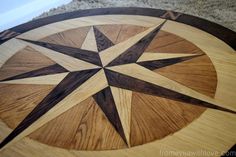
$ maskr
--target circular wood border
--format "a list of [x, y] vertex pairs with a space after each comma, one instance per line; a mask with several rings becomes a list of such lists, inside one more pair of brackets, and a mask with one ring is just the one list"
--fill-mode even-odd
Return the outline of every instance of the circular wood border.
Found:
[[177, 12], [166, 10], [146, 8], [142, 8], [130, 7], [126, 8], [122, 7], [123, 8], [104, 8], [94, 9], [82, 10], [71, 12], [55, 15], [40, 19], [28, 22], [4, 31], [0, 33], [0, 44], [1, 44], [10, 39], [17, 36], [18, 35], [30, 30], [52, 23], [64, 20], [76, 18], [81, 17], [99, 15], [109, 15], [113, 14], [115, 15], [119, 14], [128, 15], [141, 15], [146, 16], [157, 17], [174, 21], [186, 24], [195, 27], [215, 36], [216, 37], [222, 40], [230, 46], [235, 50], [236, 50], [236, 32], [233, 31], [220, 25], [198, 17]]

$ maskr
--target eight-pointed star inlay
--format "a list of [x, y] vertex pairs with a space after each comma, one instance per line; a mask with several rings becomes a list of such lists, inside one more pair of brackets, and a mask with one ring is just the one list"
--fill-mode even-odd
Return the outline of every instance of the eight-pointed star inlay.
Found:
[[91, 96], [93, 97], [112, 125], [128, 146], [129, 144], [129, 133], [124, 121], [120, 116], [117, 109], [117, 98], [114, 97], [114, 89], [135, 91], [158, 96], [191, 104], [233, 113], [236, 113], [234, 110], [224, 107], [219, 103], [213, 99], [156, 73], [152, 71], [156, 69], [191, 59], [202, 55], [190, 54], [178, 54], [144, 53], [145, 50], [160, 30], [165, 23], [164, 21], [161, 25], [152, 27], [116, 45], [107, 37], [95, 27], [92, 27], [94, 32], [98, 52], [39, 41], [35, 41], [24, 39], [17, 39], [40, 51], [45, 55], [55, 61], [57, 64], [4, 79], [0, 83], [16, 83], [20, 84], [25, 83], [29, 84], [49, 82], [49, 84], [56, 84], [56, 86], [25, 118], [0, 144], [1, 148], [28, 135], [57, 116], [66, 111], [87, 98]]

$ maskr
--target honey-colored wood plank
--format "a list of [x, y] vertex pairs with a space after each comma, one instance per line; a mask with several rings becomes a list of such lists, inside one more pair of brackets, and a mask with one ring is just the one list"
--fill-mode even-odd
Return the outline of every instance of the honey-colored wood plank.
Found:
[[196, 58], [169, 66], [154, 70], [157, 73], [170, 79], [180, 83], [203, 94], [213, 97], [214, 97], [216, 91], [217, 85], [217, 75], [214, 67], [212, 64], [211, 60], [205, 55]]
[[[1, 84], [0, 87], [0, 98], [1, 96], [0, 103], [0, 116], [3, 121], [11, 128], [13, 129], [25, 118], [27, 114], [29, 114], [36, 105], [55, 87], [52, 85], [17, 85]], [[10, 97], [8, 96], [11, 95]]]
[[174, 34], [168, 32], [162, 31], [154, 38], [154, 39], [147, 49], [146, 48], [146, 52], [153, 52], [170, 53], [182, 53], [197, 54], [201, 54], [202, 52], [200, 49], [190, 42]]
[[40, 40], [40, 41], [47, 42], [60, 45], [68, 46], [77, 48], [81, 48], [82, 44], [83, 44], [84, 40], [85, 39], [90, 28], [91, 27], [79, 27], [81, 28], [77, 28], [54, 34], [51, 35]]
[[189, 124], [201, 115], [205, 109], [201, 107], [188, 105], [184, 103], [156, 96], [148, 95], [140, 93], [133, 92], [132, 102], [131, 135], [131, 146], [141, 145], [152, 141], [161, 139], [168, 135], [172, 134], [177, 131], [183, 128]]
[[87, 34], [85, 39], [82, 44], [81, 49], [89, 50], [94, 52], [98, 52], [96, 41], [94, 33], [94, 30], [92, 26], [89, 30], [89, 32]]
[[122, 125], [126, 138], [127, 142], [128, 142], [128, 146], [130, 146], [130, 133], [131, 109], [132, 91], [127, 90], [119, 88], [113, 87], [111, 87], [111, 91], [113, 95], [113, 96], [116, 106], [118, 112]]
[[54, 62], [45, 56], [41, 54], [32, 48], [28, 47], [26, 47], [18, 52], [9, 59], [0, 69], [0, 80], [13, 76], [23, 73], [27, 72], [51, 65], [52, 65], [56, 63]]

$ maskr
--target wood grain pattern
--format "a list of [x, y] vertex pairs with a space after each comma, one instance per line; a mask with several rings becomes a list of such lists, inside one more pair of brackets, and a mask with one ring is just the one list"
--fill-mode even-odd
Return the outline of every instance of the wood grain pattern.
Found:
[[[109, 121], [95, 102], [92, 97], [90, 97], [84, 101], [69, 110], [50, 122], [45, 125], [30, 135], [28, 136], [31, 138], [46, 144], [50, 145], [69, 149], [88, 150], [99, 150], [114, 149], [125, 148], [126, 145], [119, 135], [112, 126]], [[55, 130], [59, 130], [56, 132], [55, 134]]]
[[13, 80], [6, 81], [0, 82], [0, 84], [33, 84], [38, 85], [36, 84], [41, 85], [56, 85], [60, 83], [68, 74], [68, 71], [67, 73], [63, 73], [57, 74], [47, 75], [35, 77], [26, 78]]
[[[107, 87], [107, 83], [105, 78], [104, 80], [104, 73], [103, 71], [99, 71], [96, 75], [93, 76], [75, 90], [61, 101], [54, 106], [55, 107], [51, 109], [43, 115], [35, 122], [31, 124], [31, 126], [26, 128], [21, 132], [13, 139], [12, 139], [10, 143], [8, 143], [8, 140], [15, 136], [16, 131], [11, 133], [8, 137], [9, 138], [5, 138], [1, 144], [4, 148], [8, 147], [16, 142], [20, 140], [24, 137], [28, 135], [45, 124], [61, 114], [77, 104], [101, 90]], [[101, 83], [97, 85], [97, 81]], [[37, 118], [37, 115], [35, 115], [34, 118]], [[26, 126], [28, 125], [26, 122]], [[77, 96], [80, 95], [80, 97]], [[47, 110], [47, 105], [46, 108]]]
[[105, 35], [115, 44], [117, 44], [121, 42], [126, 40], [132, 36], [133, 36], [146, 30], [148, 28], [144, 27], [135, 25], [118, 24], [114, 25], [107, 25], [95, 26]]
[[160, 32], [154, 39], [149, 46], [145, 51], [148, 52], [153, 52], [170, 53], [179, 53], [196, 54], [202, 54], [202, 51], [197, 47], [193, 44], [186, 40], [180, 37], [175, 35], [168, 32], [168, 33], [164, 31], [160, 31]]
[[117, 42], [116, 42], [119, 35], [123, 35], [120, 33], [122, 26], [123, 25], [117, 24], [113, 25], [99, 25], [95, 27], [100, 31], [106, 36], [107, 36], [112, 43], [117, 44]]
[[99, 92], [94, 95], [93, 96], [93, 97], [108, 119], [115, 129], [119, 134], [127, 145], [128, 142], [126, 141], [128, 141], [125, 136], [124, 130], [122, 125], [121, 120], [119, 116], [115, 102], [110, 87], [108, 87]]
[[34, 49], [30, 47], [26, 47], [18, 52], [5, 63], [0, 69], [0, 80], [6, 79], [6, 78], [10, 77], [27, 72], [41, 68], [55, 64], [55, 62], [54, 62], [45, 56], [44, 56]]
[[86, 71], [85, 71], [70, 73], [50, 92], [32, 111], [28, 114], [16, 128], [1, 142], [0, 147], [1, 148], [3, 147], [17, 136], [36, 121], [43, 115], [56, 105], [77, 88], [93, 75], [99, 71], [97, 70], [88, 70]]
[[[234, 54], [235, 50], [230, 47], [222, 41], [217, 39], [213, 36], [203, 31], [183, 24], [175, 23], [168, 21], [163, 29], [165, 31], [167, 31], [171, 33], [174, 33], [182, 38], [183, 38], [193, 43], [202, 50], [206, 53], [206, 54], [211, 60], [215, 68], [217, 75], [217, 79], [218, 83], [217, 86], [217, 90], [215, 94], [215, 99], [224, 103], [225, 105], [235, 109], [235, 102], [234, 98], [236, 93], [234, 92], [229, 92], [236, 88], [236, 85], [233, 83], [236, 72], [234, 67], [235, 65], [235, 61], [234, 61], [236, 58]], [[177, 29], [175, 30], [177, 31], [173, 31], [173, 28]]]
[[31, 46], [32, 47], [41, 53], [57, 63], [63, 67], [70, 71], [76, 71], [90, 69], [94, 68], [98, 68], [99, 67], [95, 65], [72, 57], [58, 52], [50, 49], [45, 48], [41, 46], [40, 46], [21, 40], [21, 41], [27, 45]]
[[182, 62], [193, 59], [193, 58], [201, 56], [199, 55], [194, 55], [196, 56], [180, 57], [172, 58], [168, 59], [164, 59], [152, 61], [146, 61], [138, 62], [137, 64], [142, 66], [148, 69], [153, 70], [161, 68], [172, 65]]
[[213, 97], [215, 96], [215, 92], [217, 87], [217, 76], [215, 69], [210, 60], [206, 55], [204, 55], [185, 62], [179, 63], [176, 64], [171, 66], [165, 67], [155, 70], [155, 72], [172, 80], [174, 80], [186, 86], [206, 95]]
[[113, 66], [123, 64], [133, 63], [137, 61], [139, 57], [143, 54], [144, 51], [149, 45], [152, 41], [153, 39], [158, 33], [164, 24], [165, 22], [162, 23], [162, 24], [158, 26], [150, 32], [141, 38], [140, 37], [138, 41], [136, 41], [136, 43], [131, 46], [118, 56], [109, 63], [108, 66]]
[[133, 92], [132, 102], [131, 137], [131, 145], [133, 146], [152, 141], [156, 139], [160, 139], [177, 131], [185, 127], [195, 119], [201, 115], [206, 109], [201, 107], [195, 106], [190, 106], [182, 102], [179, 102], [168, 99], [163, 98], [156, 96], [149, 95]]
[[197, 54], [192, 54], [176, 53], [163, 53], [157, 52], [159, 53], [144, 52], [139, 58], [137, 62], [148, 61], [158, 60], [165, 59], [169, 59], [173, 58], [184, 57], [197, 56]]
[[125, 51], [123, 50], [126, 50], [139, 41], [141, 37], [142, 38], [144, 37], [151, 32], [156, 28], [158, 27], [154, 26], [130, 38], [125, 41], [118, 44], [116, 44], [116, 46], [111, 47], [99, 53], [99, 55], [100, 55], [103, 66], [106, 66], [108, 64], [114, 59], [120, 55]]
[[95, 39], [96, 39], [97, 47], [97, 48], [99, 52], [104, 50], [114, 45], [114, 43], [105, 35], [99, 30], [95, 27], [93, 27]]
[[[104, 67], [108, 64], [103, 64], [103, 69], [89, 79], [46, 113], [4, 147], [0, 153], [0, 156], [66, 156], [70, 157], [83, 156], [162, 156], [161, 152], [170, 150], [185, 151], [205, 150], [210, 151], [225, 151], [235, 144], [235, 115], [223, 111], [235, 112], [234, 98], [235, 94], [235, 50], [219, 39], [205, 32], [187, 25], [171, 21], [167, 21], [162, 29], [151, 43], [151, 50], [147, 49], [142, 62], [160, 60], [156, 54], [160, 53], [166, 58], [170, 54], [179, 54], [192, 55], [207, 54], [200, 57], [160, 68], [154, 72], [136, 64], [130, 64], [114, 67]], [[29, 29], [36, 28], [24, 33], [25, 28], [17, 27], [21, 38], [37, 41], [45, 37], [53, 39], [51, 35], [58, 41], [67, 40], [66, 34], [72, 33], [71, 28], [75, 32], [88, 28], [86, 33], [82, 34], [78, 44], [69, 41], [63, 45], [79, 49], [90, 27], [96, 27], [112, 42], [127, 35], [118, 45], [114, 45], [107, 49], [111, 54], [103, 56], [99, 54], [99, 58], [108, 63], [116, 58], [135, 43], [134, 41], [142, 37], [146, 33], [141, 31], [133, 37], [128, 33], [134, 33], [136, 28], [141, 29], [142, 26], [147, 32], [165, 20], [156, 17], [162, 17], [177, 21], [181, 20], [188, 24], [196, 26], [214, 34], [232, 45], [232, 32], [228, 31], [228, 38], [223, 35], [225, 30], [219, 31], [220, 27], [207, 23], [202, 27], [198, 17], [195, 21], [187, 15], [164, 11], [156, 12], [155, 9], [141, 12], [131, 8], [121, 14], [119, 9], [106, 10], [105, 14], [115, 13], [114, 14], [82, 17], [88, 15], [94, 15], [91, 10], [79, 16], [71, 14], [71, 18], [62, 17], [63, 21], [51, 23], [49, 19], [47, 25], [37, 28], [41, 23], [31, 26], [25, 26]], [[4, 64], [10, 57], [26, 46], [29, 46], [46, 56], [69, 71], [80, 71], [86, 69], [95, 69], [99, 66], [80, 59], [75, 59], [73, 55], [69, 56], [32, 44], [15, 39], [11, 39], [0, 46], [1, 55], [0, 60], [0, 65]], [[119, 109], [120, 94], [111, 91], [114, 100], [124, 133], [129, 149], [120, 149], [127, 147], [109, 119], [109, 115], [104, 112], [94, 100], [90, 97], [112, 85], [116, 87], [109, 88], [123, 88], [143, 93], [134, 93], [131, 108], [127, 105]], [[10, 83], [31, 83], [52, 84], [53, 80], [58, 83], [69, 73], [60, 74], [40, 76], [15, 80]], [[0, 139], [7, 136], [11, 130], [0, 120]], [[129, 110], [131, 114], [131, 130], [128, 130]], [[200, 107], [188, 104], [202, 105], [211, 109], [206, 110]], [[73, 108], [79, 107], [84, 114], [75, 114], [81, 110]], [[66, 127], [74, 128], [66, 133]], [[65, 126], [59, 124], [71, 121]], [[79, 119], [72, 123], [71, 118]], [[112, 29], [109, 29], [109, 24], [113, 24]], [[10, 85], [6, 82], [0, 86]], [[102, 119], [99, 124], [94, 121]], [[93, 150], [93, 151], [77, 151], [79, 150]], [[107, 151], [95, 151], [94, 150], [109, 150]], [[30, 135], [31, 140], [25, 136]], [[61, 137], [60, 133], [66, 135]], [[214, 29], [209, 26], [216, 26]], [[107, 124], [107, 127], [100, 124]], [[131, 13], [135, 15], [125, 15]], [[63, 39], [59, 39], [60, 34]], [[74, 137], [75, 141], [70, 141]], [[192, 73], [187, 74], [188, 70]], [[13, 74], [9, 77], [18, 75]], [[138, 16], [141, 14], [146, 16]], [[132, 43], [124, 43], [130, 41]]]
[[98, 52], [97, 45], [94, 32], [94, 27], [90, 27], [89, 31], [86, 36], [85, 40], [84, 40], [82, 45], [81, 48], [81, 49], [88, 50], [95, 52]]
[[[54, 88], [54, 85], [17, 85], [1, 84], [0, 87], [0, 98], [1, 96], [0, 103], [0, 116], [3, 121], [11, 128], [13, 129], [25, 118], [27, 114], [29, 114], [36, 105]], [[11, 97], [8, 96], [11, 95]]]
[[[136, 90], [136, 91], [140, 92], [140, 91], [145, 93], [152, 94], [164, 97], [168, 97], [170, 99], [187, 102], [192, 104], [196, 104], [205, 107], [222, 110], [227, 112], [234, 113], [236, 112], [234, 109], [225, 107], [225, 109], [223, 104], [218, 102], [211, 98], [195, 91], [174, 81], [168, 79], [158, 74], [144, 68], [136, 64], [126, 64], [126, 65], [110, 67], [111, 71], [108, 71], [107, 72], [107, 76], [111, 78], [108, 80], [110, 84], [117, 87]], [[111, 72], [114, 71], [119, 73], [117, 73]], [[134, 79], [132, 81], [132, 78], [136, 78]], [[129, 81], [133, 83], [128, 83]], [[132, 70], [129, 68], [132, 67]]]
[[49, 36], [39, 40], [39, 41], [53, 43], [51, 44], [56, 44], [66, 46], [77, 48], [80, 48], [82, 45], [86, 37], [89, 30], [89, 27], [83, 27], [81, 28], [77, 28], [54, 34], [53, 34]]
[[53, 65], [46, 67], [38, 69], [32, 71], [17, 75], [7, 78], [3, 80], [0, 81], [6, 81], [18, 79], [21, 79], [29, 77], [34, 77], [41, 76], [49, 74], [62, 73], [68, 72], [68, 71], [59, 65], [57, 64], [53, 64]]
[[97, 65], [101, 65], [101, 62], [98, 54], [94, 53], [90, 51], [85, 50], [77, 48], [75, 48], [67, 46], [60, 45], [48, 43], [38, 41], [34, 41], [30, 40], [20, 39], [22, 40], [39, 46], [44, 47], [46, 48], [54, 51], [60, 53], [76, 58], [81, 60], [84, 61]]
[[130, 148], [130, 132], [131, 114], [131, 107], [132, 95], [132, 91], [131, 91], [124, 89], [114, 87], [110, 87], [118, 113], [121, 120], [122, 125], [127, 142], [127, 143]]

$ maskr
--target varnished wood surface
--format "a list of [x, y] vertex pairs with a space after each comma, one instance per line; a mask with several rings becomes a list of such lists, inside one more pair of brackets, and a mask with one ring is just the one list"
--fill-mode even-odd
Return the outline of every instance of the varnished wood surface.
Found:
[[[233, 63], [236, 59], [235, 51], [225, 43], [198, 29], [179, 23], [150, 16], [114, 15], [105, 15], [103, 16], [88, 16], [80, 18], [70, 19], [40, 27], [21, 34], [16, 38], [9, 40], [0, 46], [2, 53], [0, 73], [0, 94], [2, 98], [0, 102], [0, 129], [1, 149], [0, 153], [4, 156], [32, 156], [32, 152], [37, 156], [113, 156], [162, 156], [161, 151], [175, 150], [194, 151], [200, 149], [210, 151], [226, 151], [235, 144], [236, 140], [234, 123], [236, 110], [234, 103], [235, 67]], [[167, 11], [161, 17], [178, 21], [182, 14]], [[47, 150], [47, 154], [39, 150]], [[225, 42], [231, 43], [231, 38]], [[35, 25], [30, 28], [39, 27]]]

